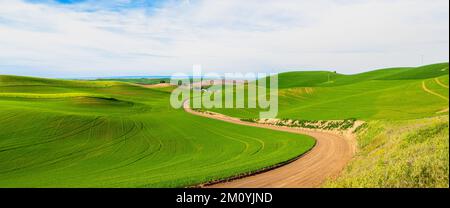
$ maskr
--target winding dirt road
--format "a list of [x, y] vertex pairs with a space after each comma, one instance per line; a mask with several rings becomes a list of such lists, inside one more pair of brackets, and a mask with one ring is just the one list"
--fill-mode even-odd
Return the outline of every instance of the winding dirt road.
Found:
[[[445, 96], [435, 92], [429, 89], [426, 85], [425, 81], [423, 81], [422, 84], [422, 89], [426, 92], [430, 94], [434, 95], [447, 101], [448, 103], [449, 99], [449, 98]], [[441, 86], [448, 89], [448, 86], [445, 85], [438, 80], [438, 78], [434, 78], [435, 82]], [[444, 109], [435, 113], [439, 114], [449, 112], [449, 108], [448, 107]]]
[[198, 112], [191, 109], [189, 105], [189, 101], [184, 102], [184, 108], [186, 112], [196, 115], [209, 118], [246, 126], [250, 126], [288, 132], [293, 133], [312, 136], [316, 139], [316, 146], [311, 150], [298, 159], [288, 164], [269, 171], [227, 182], [218, 183], [207, 187], [218, 188], [309, 188], [320, 187], [327, 178], [335, 177], [339, 174], [356, 152], [356, 141], [353, 135], [347, 134], [345, 136], [337, 133], [314, 131], [294, 128], [253, 123], [241, 121], [240, 119], [227, 116], [221, 114]]

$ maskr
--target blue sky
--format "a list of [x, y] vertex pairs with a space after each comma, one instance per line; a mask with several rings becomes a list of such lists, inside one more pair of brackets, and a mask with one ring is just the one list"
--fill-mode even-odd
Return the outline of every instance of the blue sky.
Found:
[[132, 9], [145, 9], [149, 11], [159, 8], [166, 4], [166, 3], [179, 1], [180, 3], [184, 0], [175, 0], [171, 1], [163, 0], [25, 0], [29, 3], [40, 4], [45, 4], [56, 7], [60, 6], [68, 8], [76, 9], [80, 11], [86, 11], [93, 12], [105, 10], [116, 11], [120, 11]]
[[278, 72], [292, 70], [336, 70], [342, 73], [355, 73], [377, 68], [396, 66], [409, 66], [448, 61], [449, 53], [449, 13], [447, 0], [314, 0], [269, 0], [262, 3], [258, 0], [152, 0], [0, 0], [0, 74], [10, 74], [52, 77], [76, 77], [138, 75], [168, 75], [178, 72], [189, 72], [193, 64], [201, 64], [205, 70], [217, 72]]

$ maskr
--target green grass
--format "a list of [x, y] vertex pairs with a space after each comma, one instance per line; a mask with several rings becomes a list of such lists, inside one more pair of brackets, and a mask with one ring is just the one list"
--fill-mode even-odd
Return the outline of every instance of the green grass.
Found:
[[352, 162], [338, 179], [328, 181], [324, 187], [380, 187], [385, 188], [394, 187], [427, 188], [434, 187], [449, 188], [449, 116], [438, 117], [422, 119], [399, 121], [370, 121], [365, 127], [360, 129], [357, 134], [358, 136], [359, 152]]
[[121, 82], [115, 81], [73, 81], [58, 79], [50, 79], [30, 77], [14, 76], [0, 76], [0, 87], [12, 87], [17, 88], [15, 87], [39, 86], [43, 86], [52, 87], [56, 88], [61, 87], [65, 88], [70, 87], [74, 88], [79, 87], [88, 87], [92, 88], [97, 87], [106, 87], [126, 84]]
[[[344, 75], [331, 72], [290, 72], [279, 75], [279, 111], [278, 118], [287, 118], [303, 120], [335, 120], [353, 118], [364, 120], [392, 119], [397, 120], [421, 118], [439, 115], [448, 115], [449, 112], [437, 113], [448, 107], [448, 89], [437, 84], [436, 79], [448, 86], [448, 63], [444, 63], [414, 68], [398, 68], [384, 69], [353, 75]], [[258, 118], [261, 109], [245, 109], [213, 109], [213, 111], [240, 118]], [[422, 87], [424, 81], [427, 88], [447, 98], [447, 99], [426, 92]], [[255, 99], [246, 97], [245, 99]]]
[[290, 72], [279, 74], [279, 89], [283, 89], [299, 87], [309, 87], [327, 84], [331, 84], [335, 80], [346, 76], [341, 74], [325, 71], [305, 71], [303, 72]]
[[146, 85], [149, 85], [163, 83], [170, 83], [170, 79], [168, 78], [129, 78], [119, 78], [115, 79], [98, 79], [95, 81], [101, 81], [105, 82], [117, 81], [130, 83]]
[[[169, 96], [174, 87], [147, 89], [131, 83], [112, 81], [71, 81], [0, 75], [0, 187], [180, 187], [194, 185], [253, 171], [289, 160], [305, 152], [314, 145], [314, 140], [310, 137], [250, 127], [240, 126], [187, 114], [182, 110], [172, 109], [169, 104]], [[279, 118], [305, 121], [359, 119], [369, 122], [358, 130], [359, 153], [341, 177], [325, 184], [330, 187], [448, 187], [448, 133], [449, 79], [448, 62], [420, 67], [382, 69], [354, 75], [346, 75], [333, 72], [292, 72], [279, 74]], [[213, 111], [248, 120], [258, 118], [260, 109], [213, 109]], [[243, 97], [246, 101], [257, 97]]]
[[[449, 187], [449, 120], [448, 116], [449, 100], [449, 76], [448, 63], [444, 63], [412, 68], [396, 68], [382, 69], [354, 75], [345, 75], [332, 72], [292, 72], [279, 74], [279, 111], [278, 118], [308, 120], [341, 120], [351, 118], [368, 121], [365, 125], [359, 128], [357, 132], [359, 149], [356, 156], [341, 176], [326, 183], [324, 187], [421, 187]], [[213, 111], [252, 121], [259, 116], [260, 109], [245, 109], [213, 109]], [[255, 97], [245, 97], [246, 101]]]
[[10, 76], [0, 76], [0, 170], [0, 187], [180, 187], [189, 186], [253, 171], [287, 161], [309, 150], [314, 144], [314, 140], [310, 137], [250, 127], [245, 127], [191, 115], [180, 109], [172, 109], [169, 104], [170, 89], [149, 89], [121, 82], [98, 82], [57, 80]]

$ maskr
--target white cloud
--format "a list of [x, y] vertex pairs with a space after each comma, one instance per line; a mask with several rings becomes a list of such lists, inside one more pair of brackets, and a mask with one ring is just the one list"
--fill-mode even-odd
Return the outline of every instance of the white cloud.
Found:
[[449, 13], [447, 0], [316, 0], [247, 1], [232, 0], [171, 2], [150, 11], [141, 7], [125, 9], [85, 11], [89, 4], [74, 7], [31, 3], [15, 0], [0, 0], [0, 73], [12, 73], [49, 76], [95, 76], [169, 74], [181, 71], [188, 72], [193, 64], [203, 64], [206, 69], [220, 71], [277, 71], [311, 69], [330, 69], [345, 73], [351, 73], [382, 67], [420, 65], [422, 54], [426, 63], [448, 61], [449, 51]]

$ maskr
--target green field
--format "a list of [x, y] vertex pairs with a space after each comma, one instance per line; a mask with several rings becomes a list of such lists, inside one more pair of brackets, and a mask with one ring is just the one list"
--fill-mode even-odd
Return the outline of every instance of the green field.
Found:
[[[190, 186], [253, 171], [289, 160], [309, 150], [315, 143], [310, 137], [250, 127], [245, 127], [191, 115], [180, 109], [170, 108], [169, 98], [172, 87], [148, 89], [135, 84], [116, 81], [73, 81], [0, 75], [0, 187], [179, 187]], [[341, 177], [326, 184], [331, 187], [441, 187], [448, 183], [448, 141], [449, 75], [448, 62], [415, 68], [398, 68], [384, 69], [353, 75], [345, 75], [333, 72], [288, 72], [279, 75], [279, 118], [306, 120], [325, 120], [358, 119], [368, 122], [358, 133], [358, 143], [360, 150], [354, 160]], [[258, 118], [260, 109], [212, 109], [217, 112], [240, 118]]]
[[[356, 132], [359, 150], [356, 156], [340, 177], [326, 182], [325, 187], [443, 187], [449, 188], [449, 110], [449, 63], [442, 63], [414, 68], [396, 68], [384, 69], [353, 75], [345, 75], [332, 72], [287, 72], [279, 75], [279, 118], [288, 119], [313, 120], [338, 120], [354, 118], [368, 122]], [[260, 109], [213, 109], [213, 111], [245, 119], [251, 119], [258, 118]], [[246, 97], [245, 99], [255, 99]]]
[[311, 148], [315, 141], [310, 137], [250, 127], [245, 127], [191, 115], [180, 109], [172, 109], [169, 104], [170, 88], [150, 89], [122, 82], [110, 81], [71, 81], [0, 75], [0, 187], [179, 187], [190, 186], [253, 171], [283, 162], [298, 156]]
[[[311, 120], [357, 119], [364, 120], [395, 119], [394, 120], [412, 119], [442, 115], [448, 115], [448, 95], [448, 88], [449, 76], [448, 63], [444, 63], [414, 68], [398, 68], [384, 69], [353, 75], [345, 75], [332, 72], [291, 72], [279, 74], [279, 118], [285, 118]], [[261, 109], [224, 109], [220, 108], [213, 111], [239, 118], [257, 118]], [[436, 95], [423, 89], [423, 84]], [[436, 80], [447, 87], [439, 85]]]
[[94, 81], [104, 81], [108, 82], [113, 81], [117, 81], [131, 83], [145, 85], [149, 85], [163, 83], [170, 83], [170, 79], [168, 78], [118, 78], [114, 79], [98, 79]]

